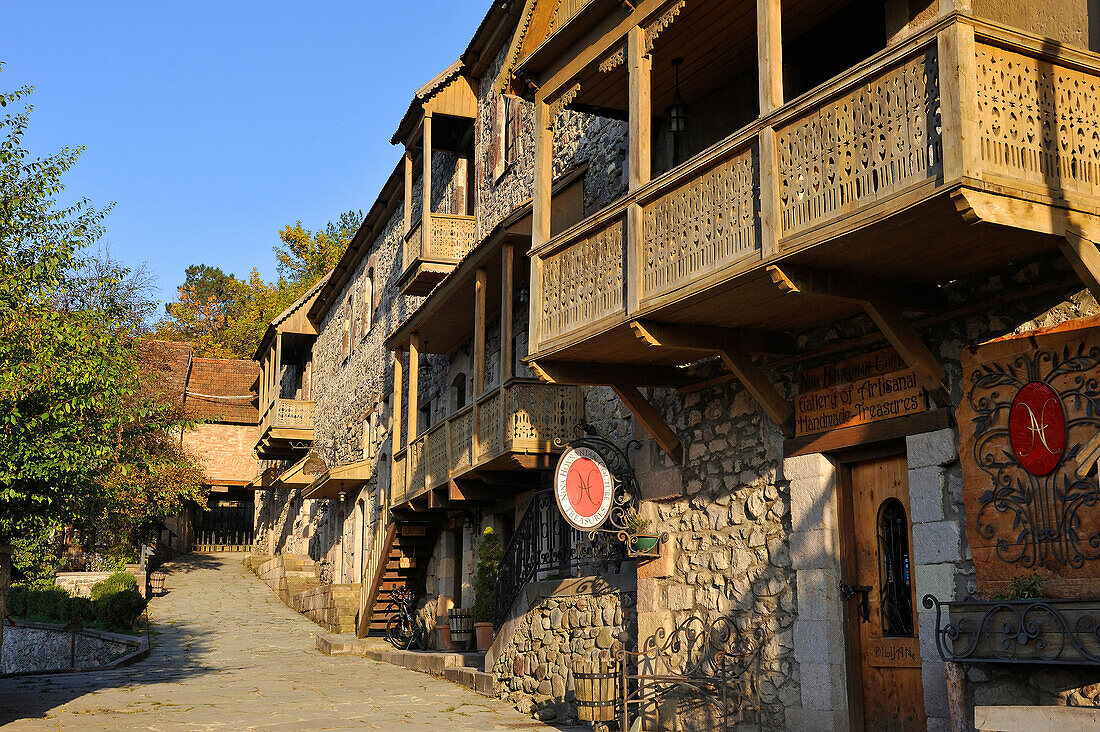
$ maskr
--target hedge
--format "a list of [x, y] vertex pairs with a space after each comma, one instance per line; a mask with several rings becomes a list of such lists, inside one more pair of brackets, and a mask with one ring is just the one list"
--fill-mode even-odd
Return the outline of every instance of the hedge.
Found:
[[92, 586], [92, 598], [73, 597], [60, 587], [45, 589], [34, 589], [24, 586], [12, 586], [7, 593], [7, 610], [13, 617], [29, 621], [67, 624], [78, 619], [83, 625], [109, 631], [126, 633], [133, 631], [135, 623], [145, 609], [147, 602], [136, 589], [136, 582], [131, 574], [117, 573], [106, 580]]

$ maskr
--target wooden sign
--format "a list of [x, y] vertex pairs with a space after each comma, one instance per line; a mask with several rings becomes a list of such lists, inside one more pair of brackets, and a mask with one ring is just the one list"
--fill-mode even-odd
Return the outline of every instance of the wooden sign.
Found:
[[1042, 592], [1045, 597], [1095, 596], [1100, 580], [1100, 493], [1095, 468], [1100, 430], [1100, 319], [1090, 318], [1019, 336], [1003, 338], [965, 350], [960, 358], [964, 377], [964, 395], [956, 413], [960, 435], [960, 459], [963, 471], [967, 537], [974, 559], [979, 593], [988, 597], [1005, 593], [1012, 579], [1037, 574], [1043, 579]]
[[804, 371], [800, 377], [800, 392], [795, 403], [795, 430], [798, 437], [902, 416], [927, 410], [927, 398], [912, 372], [892, 348], [875, 352]]

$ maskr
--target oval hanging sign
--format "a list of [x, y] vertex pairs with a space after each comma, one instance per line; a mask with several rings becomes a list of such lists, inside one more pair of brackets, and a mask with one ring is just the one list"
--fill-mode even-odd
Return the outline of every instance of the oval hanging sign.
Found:
[[571, 448], [562, 454], [557, 466], [555, 484], [555, 496], [560, 511], [568, 523], [581, 530], [592, 530], [598, 528], [607, 520], [614, 497], [614, 482], [602, 456], [591, 448], [579, 446]]
[[1029, 382], [1020, 389], [1012, 403], [1008, 422], [1011, 447], [1020, 465], [1031, 474], [1038, 476], [1048, 475], [1057, 467], [1065, 450], [1067, 433], [1066, 416], [1060, 397], [1049, 385], [1043, 382]]

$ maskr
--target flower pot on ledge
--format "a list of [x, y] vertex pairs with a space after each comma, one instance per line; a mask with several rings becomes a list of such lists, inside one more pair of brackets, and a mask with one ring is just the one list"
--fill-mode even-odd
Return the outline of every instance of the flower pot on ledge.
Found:
[[653, 558], [660, 556], [660, 546], [663, 538], [661, 534], [638, 533], [628, 535], [627, 540], [627, 548], [629, 556], [640, 558]]
[[478, 651], [488, 651], [492, 646], [494, 639], [494, 627], [492, 622], [479, 622], [474, 624], [474, 628], [477, 644]]

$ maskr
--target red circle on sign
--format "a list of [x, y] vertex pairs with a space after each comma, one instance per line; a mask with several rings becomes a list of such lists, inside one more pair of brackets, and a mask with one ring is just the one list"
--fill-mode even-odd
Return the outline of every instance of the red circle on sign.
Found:
[[578, 515], [585, 518], [589, 518], [598, 512], [604, 501], [605, 487], [600, 469], [595, 462], [587, 458], [578, 458], [570, 465], [566, 478], [566, 492], [569, 502]]
[[1030, 382], [1020, 389], [1013, 401], [1009, 416], [1009, 435], [1012, 448], [1020, 465], [1034, 475], [1043, 476], [1052, 472], [1061, 460], [1066, 444], [1067, 431], [1065, 411], [1058, 395], [1050, 386], [1042, 382]]

